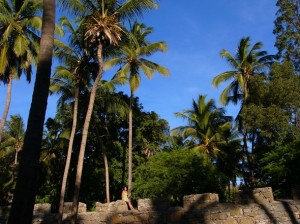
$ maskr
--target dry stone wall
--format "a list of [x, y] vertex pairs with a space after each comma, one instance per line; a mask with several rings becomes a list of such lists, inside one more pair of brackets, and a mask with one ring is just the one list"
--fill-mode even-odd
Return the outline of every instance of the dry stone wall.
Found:
[[[294, 200], [274, 200], [271, 188], [259, 188], [249, 192], [241, 191], [236, 194], [237, 201], [234, 203], [219, 203], [219, 198], [217, 194], [210, 193], [190, 195], [183, 197], [183, 207], [171, 207], [168, 201], [160, 199], [142, 199], [138, 200], [138, 210], [129, 211], [126, 203], [119, 201], [104, 204], [100, 203], [96, 203], [96, 212], [86, 212], [84, 209], [85, 205], [82, 203], [79, 205], [83, 208], [78, 215], [77, 224], [100, 224], [104, 223], [113, 224], [138, 224], [142, 223], [149, 224], [177, 224], [181, 223], [188, 224], [264, 224], [295, 224], [300, 223], [300, 202], [298, 199]], [[47, 204], [43, 206], [36, 206], [34, 215], [33, 224], [53, 224], [57, 223], [56, 214], [49, 214], [49, 208]], [[69, 223], [70, 215], [69, 210], [65, 208], [64, 221], [65, 224]], [[44, 208], [45, 213], [41, 215], [42, 208]], [[3, 215], [0, 208], [0, 218]], [[64, 206], [71, 206], [67, 202]]]

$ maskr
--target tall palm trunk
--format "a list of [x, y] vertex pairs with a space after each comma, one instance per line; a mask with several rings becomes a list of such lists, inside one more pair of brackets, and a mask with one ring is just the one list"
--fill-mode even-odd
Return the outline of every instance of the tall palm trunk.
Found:
[[17, 163], [18, 157], [18, 152], [16, 150], [15, 152], [14, 165], [18, 164]]
[[110, 203], [110, 196], [109, 185], [110, 187], [109, 178], [109, 171], [108, 160], [106, 150], [102, 140], [102, 136], [101, 138], [100, 133], [97, 127], [96, 129], [99, 140], [100, 146], [100, 150], [102, 154], [104, 163], [105, 173], [106, 192], [106, 203]]
[[105, 173], [106, 189], [106, 202], [109, 203], [110, 203], [110, 198], [109, 183], [109, 172], [108, 161], [106, 151], [104, 147], [103, 148], [103, 157], [105, 169]]
[[18, 161], [18, 154], [20, 150], [20, 148], [19, 147], [15, 147], [15, 154], [14, 161], [14, 165], [17, 165]]
[[246, 187], [253, 188], [254, 186], [254, 168], [252, 159], [251, 154], [249, 151], [247, 143], [248, 143], [248, 139], [247, 135], [248, 133], [246, 129], [245, 130], [243, 133], [243, 144], [242, 148], [243, 152], [244, 153], [246, 157], [246, 161], [243, 162], [245, 162], [244, 166], [248, 169], [249, 175], [243, 175], [247, 178], [244, 178], [245, 183]]
[[55, 0], [43, 0], [43, 13], [42, 34], [40, 44], [40, 49], [37, 68], [36, 77], [28, 121], [27, 129], [24, 141], [24, 146], [22, 152], [22, 157], [20, 163], [18, 177], [12, 205], [8, 222], [10, 224], [31, 224], [32, 222], [33, 212], [37, 187], [38, 174], [40, 169], [39, 164], [41, 149], [41, 145], [45, 115], [47, 107], [47, 102], [49, 91], [52, 60], [54, 38], [55, 16]]
[[75, 93], [74, 105], [73, 114], [73, 119], [72, 128], [71, 132], [70, 137], [68, 148], [67, 157], [64, 172], [62, 182], [60, 197], [59, 206], [58, 223], [60, 224], [62, 223], [63, 213], [64, 201], [66, 186], [67, 180], [70, 164], [73, 146], [74, 139], [75, 137], [77, 122], [78, 107], [79, 97], [79, 88], [76, 88]]
[[7, 94], [6, 101], [3, 114], [2, 118], [0, 122], [0, 141], [1, 143], [3, 131], [4, 127], [7, 117], [10, 105], [11, 100], [12, 84], [13, 77], [11, 73], [9, 76], [9, 78], [7, 86]]
[[132, 137], [133, 139], [132, 130], [132, 110], [133, 98], [133, 94], [131, 90], [130, 100], [129, 111], [129, 137], [128, 142], [129, 140], [128, 151], [128, 193], [129, 197], [131, 195], [132, 181]]
[[98, 47], [97, 54], [99, 69], [98, 73], [91, 90], [89, 103], [86, 115], [82, 133], [82, 138], [80, 148], [76, 174], [75, 187], [73, 199], [72, 209], [71, 224], [75, 224], [77, 217], [78, 212], [79, 196], [81, 181], [82, 173], [84, 158], [85, 151], [89, 127], [92, 114], [93, 110], [96, 93], [97, 88], [100, 80], [102, 77], [103, 73], [103, 69], [102, 48], [102, 43], [100, 43]]

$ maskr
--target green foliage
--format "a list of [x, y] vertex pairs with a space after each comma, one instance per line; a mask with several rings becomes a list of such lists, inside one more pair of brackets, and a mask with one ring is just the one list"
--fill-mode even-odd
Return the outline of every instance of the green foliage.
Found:
[[61, 121], [59, 115], [53, 119], [49, 117], [46, 122], [46, 129], [43, 136], [42, 148], [39, 165], [40, 170], [40, 174], [38, 179], [39, 185], [39, 189], [36, 196], [36, 203], [52, 203], [52, 210], [56, 212], [58, 202], [61, 183], [62, 175], [64, 164], [64, 151], [67, 147], [67, 142], [65, 138], [60, 138], [60, 134], [61, 134], [64, 127], [62, 124], [63, 119]]
[[222, 83], [227, 81], [231, 81], [229, 85], [225, 88], [221, 94], [220, 101], [223, 105], [227, 105], [230, 101], [236, 104], [240, 101], [244, 102], [248, 98], [249, 94], [249, 82], [251, 78], [256, 75], [260, 74], [265, 71], [272, 62], [274, 58], [273, 54], [268, 56], [266, 51], [262, 51], [263, 44], [260, 42], [255, 43], [254, 45], [250, 47], [250, 37], [246, 37], [241, 39], [238, 45], [236, 55], [231, 55], [228, 51], [224, 49], [220, 52], [220, 56], [224, 58], [232, 68], [233, 70], [224, 72], [216, 76], [212, 81], [212, 85], [218, 87]]
[[[92, 209], [95, 201], [106, 202], [104, 162], [99, 139], [101, 139], [106, 150], [109, 165], [111, 201], [119, 200], [122, 187], [125, 183], [127, 176], [127, 168], [128, 126], [127, 114], [129, 97], [122, 93], [112, 93], [103, 91], [97, 95], [87, 143], [84, 164], [80, 200], [88, 204], [88, 209]], [[36, 200], [38, 202], [47, 202], [52, 204], [53, 211], [57, 212], [58, 200], [67, 150], [69, 137], [68, 131], [71, 127], [72, 123], [72, 101], [66, 101], [63, 107], [58, 107], [56, 117], [47, 119], [43, 140], [43, 149], [41, 157], [41, 174], [39, 180], [40, 187]], [[134, 134], [134, 168], [147, 161], [144, 151], [147, 145], [156, 152], [160, 150], [161, 146], [165, 144], [167, 134], [169, 129], [167, 122], [159, 117], [155, 112], [145, 112], [139, 102], [138, 98], [134, 98], [133, 105], [133, 111], [136, 118], [133, 123]], [[65, 201], [71, 201], [74, 190], [75, 171], [80, 143], [84, 115], [86, 111], [84, 110], [85, 106], [88, 102], [88, 98], [82, 95], [80, 104], [78, 120], [78, 129], [76, 133], [73, 148], [73, 153], [67, 185]], [[13, 152], [11, 155], [11, 162], [13, 162]], [[7, 173], [6, 170], [2, 172]]]
[[299, 74], [300, 70], [300, 65], [299, 67], [300, 59], [300, 55], [299, 51], [300, 45], [300, 38], [299, 34], [300, 30], [300, 16], [299, 12], [300, 8], [299, 0], [278, 0], [276, 4], [279, 8], [277, 12], [277, 17], [274, 22], [275, 26], [273, 32], [276, 36], [276, 40], [275, 45], [278, 50], [278, 54], [277, 54], [279, 58], [293, 63], [294, 67]]
[[1, 22], [0, 31], [1, 36], [0, 39], [0, 60], [1, 58], [0, 67], [0, 77], [3, 75], [7, 76], [9, 74], [16, 78], [21, 76], [23, 71], [27, 79], [29, 82], [31, 79], [32, 67], [31, 69], [32, 62], [37, 60], [39, 39], [38, 34], [41, 28], [41, 19], [38, 15], [42, 5], [40, 1], [24, 1], [21, 8], [16, 7], [16, 0], [11, 0], [9, 1], [1, 1], [0, 6], [0, 24]]
[[263, 167], [264, 174], [263, 178], [264, 184], [268, 186], [272, 186], [274, 191], [275, 195], [280, 198], [285, 197], [290, 197], [291, 191], [291, 187], [295, 186], [300, 184], [300, 170], [299, 166], [300, 154], [300, 139], [294, 143], [292, 143], [280, 146], [269, 152], [265, 154], [261, 160]]
[[[277, 106], [273, 105], [266, 107], [259, 105], [250, 104], [244, 107], [242, 111], [241, 116], [243, 119], [245, 127], [253, 135], [254, 131], [257, 136], [258, 134], [260, 138], [264, 138], [264, 144], [269, 146], [282, 144], [281, 143], [285, 140], [288, 133], [289, 125], [289, 116]], [[254, 142], [254, 144], [258, 144], [258, 142]]]
[[134, 144], [135, 148], [139, 148], [145, 156], [149, 157], [150, 156], [161, 150], [161, 147], [166, 143], [167, 139], [167, 135], [169, 131], [169, 126], [166, 120], [158, 118], [160, 117], [153, 111], [148, 113], [143, 113], [139, 118], [135, 118], [139, 121], [139, 126], [135, 133], [135, 139]]
[[24, 126], [23, 118], [19, 115], [11, 115], [10, 120], [6, 122], [6, 125], [4, 131], [2, 140], [0, 144], [0, 186], [2, 186], [0, 189], [0, 205], [6, 205], [11, 203], [13, 189], [15, 188], [17, 171], [18, 165], [18, 155], [22, 147], [25, 133]]
[[227, 140], [226, 144], [222, 144], [220, 147], [221, 152], [220, 153], [219, 157], [215, 162], [217, 167], [220, 172], [222, 172], [228, 181], [229, 191], [230, 189], [230, 183], [235, 187], [237, 183], [237, 178], [240, 177], [243, 169], [242, 168], [241, 162], [243, 158], [243, 153], [241, 147], [241, 143], [238, 132], [236, 128], [232, 128], [227, 134]]
[[166, 43], [162, 41], [158, 42], [151, 43], [147, 40], [147, 36], [153, 32], [151, 27], [146, 27], [145, 24], [141, 24], [135, 21], [128, 32], [127, 37], [128, 40], [124, 41], [120, 48], [121, 54], [118, 58], [114, 58], [110, 60], [106, 61], [105, 68], [110, 68], [117, 65], [121, 65], [121, 69], [119, 69], [116, 75], [119, 76], [123, 76], [128, 78], [131, 92], [131, 94], [134, 94], [140, 85], [141, 77], [142, 72], [146, 77], [150, 79], [154, 76], [155, 72], [157, 72], [164, 76], [168, 76], [170, 71], [166, 68], [154, 62], [148, 60], [147, 58], [157, 52], [163, 52], [167, 51], [167, 47]]
[[273, 63], [269, 76], [263, 76], [254, 78], [250, 83], [250, 97], [244, 106], [240, 115], [244, 122], [244, 124], [247, 129], [252, 134], [251, 138], [254, 139], [260, 137], [252, 143], [257, 144], [260, 142], [268, 146], [280, 145], [286, 141], [293, 141], [298, 138], [300, 133], [297, 129], [298, 123], [298, 109], [300, 105], [300, 78], [295, 73], [290, 63], [286, 63], [282, 64], [278, 63]]
[[[253, 78], [250, 83], [250, 96], [247, 100], [240, 114], [241, 119], [243, 120], [244, 126], [248, 132], [248, 138], [251, 142], [252, 153], [250, 154], [257, 184], [264, 184], [266, 177], [263, 177], [266, 167], [266, 161], [268, 161], [272, 164], [278, 162], [276, 158], [269, 153], [273, 152], [277, 148], [293, 142], [300, 137], [298, 115], [299, 117], [300, 95], [299, 91], [300, 87], [300, 78], [296, 74], [290, 63], [286, 62], [282, 64], [278, 63], [273, 63], [270, 74]], [[281, 191], [285, 189], [279, 181], [277, 185], [274, 181], [269, 183], [274, 185], [274, 187]], [[281, 163], [283, 168], [287, 163]], [[265, 159], [266, 155], [269, 159]]]
[[225, 133], [229, 131], [231, 127], [231, 123], [232, 119], [230, 116], [225, 116], [225, 108], [216, 108], [215, 101], [211, 99], [206, 102], [206, 96], [200, 95], [199, 96], [197, 101], [193, 100], [192, 109], [186, 110], [180, 113], [178, 112], [174, 114], [177, 116], [187, 120], [187, 125], [178, 127], [172, 130], [172, 134], [179, 134], [183, 136], [187, 140], [194, 143], [190, 148], [199, 151], [204, 152], [212, 158], [216, 158], [220, 151], [219, 146], [226, 141]]
[[160, 152], [149, 158], [149, 159], [146, 163], [139, 166], [134, 173], [133, 194], [135, 198], [163, 198], [168, 199], [176, 204], [182, 201], [184, 195], [208, 192], [216, 192], [222, 194], [222, 185], [223, 177], [209, 161], [204, 154], [197, 153], [193, 151], [185, 149], [180, 149], [178, 150], [174, 150], [170, 152]]

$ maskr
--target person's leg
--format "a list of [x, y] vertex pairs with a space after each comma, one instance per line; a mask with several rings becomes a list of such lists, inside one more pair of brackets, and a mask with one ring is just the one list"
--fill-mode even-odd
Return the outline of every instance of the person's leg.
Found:
[[130, 200], [127, 201], [129, 202], [127, 202], [131, 210], [135, 210], [133, 206], [134, 205], [132, 205]]

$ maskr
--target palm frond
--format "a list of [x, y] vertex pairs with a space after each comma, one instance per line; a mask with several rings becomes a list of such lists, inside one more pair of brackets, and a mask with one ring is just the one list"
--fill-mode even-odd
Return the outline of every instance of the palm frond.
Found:
[[140, 85], [141, 78], [139, 74], [137, 73], [131, 73], [129, 79], [130, 88], [133, 93], [135, 92]]
[[168, 48], [166, 42], [160, 41], [161, 42], [157, 42], [141, 47], [140, 49], [141, 55], [152, 55], [153, 53], [160, 52], [167, 52]]
[[236, 77], [237, 73], [236, 71], [227, 71], [225, 72], [224, 72], [220, 74], [213, 78], [212, 84], [214, 87], [218, 87], [220, 84]]
[[138, 17], [142, 15], [142, 11], [143, 12], [147, 10], [151, 10], [154, 9], [158, 7], [158, 4], [152, 0], [129, 0], [125, 2], [116, 10], [120, 17], [124, 19], [129, 19], [135, 17], [133, 16], [138, 16]]
[[24, 36], [18, 35], [15, 40], [14, 44], [14, 48], [13, 48], [15, 53], [17, 57], [19, 57], [25, 53], [26, 52], [29, 45], [29, 43], [28, 39], [24, 38]]
[[122, 64], [123, 60], [122, 58], [115, 58], [107, 60], [104, 62], [104, 70], [108, 70], [117, 65], [118, 65]]
[[227, 50], [223, 49], [220, 53], [220, 55], [221, 57], [226, 59], [226, 60], [231, 66], [231, 67], [235, 68], [239, 66], [239, 63], [238, 62]]
[[4, 74], [8, 64], [8, 60], [7, 55], [8, 47], [6, 43], [2, 45], [0, 51], [0, 76]]

